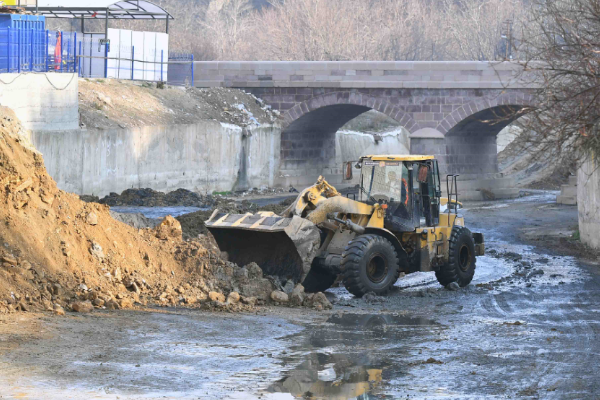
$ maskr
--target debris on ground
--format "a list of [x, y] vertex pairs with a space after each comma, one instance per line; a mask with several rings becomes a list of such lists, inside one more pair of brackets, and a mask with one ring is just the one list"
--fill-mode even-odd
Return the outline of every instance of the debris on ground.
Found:
[[147, 188], [142, 189], [128, 189], [119, 194], [113, 192], [101, 199], [91, 196], [85, 196], [82, 200], [95, 202], [113, 207], [118, 206], [158, 207], [178, 206], [191, 207], [209, 207], [215, 203], [213, 196], [204, 196], [194, 192], [184, 189], [180, 189], [167, 193], [162, 192]]
[[[271, 303], [270, 295], [277, 287], [271, 278], [262, 276], [262, 270], [255, 264], [241, 267], [222, 259], [219, 250], [206, 239], [184, 241], [181, 222], [169, 216], [155, 227], [139, 229], [129, 226], [113, 218], [107, 205], [82, 202], [78, 196], [61, 191], [46, 171], [42, 157], [27, 141], [23, 129], [12, 111], [0, 106], [0, 222], [0, 313], [19, 311], [48, 311], [60, 316], [66, 311], [87, 312], [97, 309], [124, 309], [136, 306], [156, 305], [196, 307], [234, 311], [250, 309], [256, 305]], [[325, 310], [327, 304], [315, 294], [307, 306]]]
[[260, 99], [242, 90], [225, 88], [188, 88], [167, 86], [163, 89], [157, 88], [155, 84], [111, 79], [80, 79], [79, 84], [80, 123], [83, 128], [94, 129], [122, 129], [145, 126], [160, 126], [178, 124], [192, 124], [207, 120], [214, 120], [243, 127], [253, 125], [273, 124], [279, 122], [280, 114], [277, 110], [273, 110]]

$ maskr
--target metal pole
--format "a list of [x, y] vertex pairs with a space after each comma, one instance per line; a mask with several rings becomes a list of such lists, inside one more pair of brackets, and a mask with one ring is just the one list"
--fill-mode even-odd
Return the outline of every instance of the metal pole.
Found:
[[79, 45], [79, 56], [77, 59], [78, 70], [77, 72], [79, 77], [81, 77], [81, 70], [82, 52], [82, 43], [80, 40]]
[[36, 14], [38, 14], [38, 0], [36, 0]]
[[93, 40], [93, 33], [90, 37], [90, 50], [89, 67], [89, 76], [91, 79], [92, 75], [92, 61], [93, 63], [92, 54], [93, 56], [92, 50], [93, 44], [92, 46]]
[[132, 46], [132, 59], [131, 76], [131, 80], [134, 80], [134, 69], [135, 51], [135, 46]]
[[21, 73], [21, 32], [20, 34], [21, 29], [17, 29], [18, 41], [18, 47], [17, 45], [18, 53], [18, 67], [17, 69], [18, 73]]
[[164, 54], [164, 50], [161, 50], [161, 82], [165, 81], [163, 79], [163, 70]]
[[[109, 18], [108, 20], [109, 14], [109, 10], [107, 6], [105, 17], [105, 40], [108, 40], [108, 34]], [[108, 78], [108, 45], [109, 44], [105, 43], [105, 78]]]
[[166, 23], [166, 34], [169, 34], [169, 17], [167, 14]]
[[191, 76], [192, 87], [194, 87], [194, 74], [195, 70], [194, 65], [194, 56], [192, 53], [191, 58], [191, 66], [192, 78]]
[[45, 47], [45, 56], [46, 72], [49, 72], [49, 30], [46, 30]]
[[29, 57], [30, 55], [29, 70], [31, 72], [33, 72], [33, 56], [34, 38], [33, 34], [34, 32], [32, 28], [30, 31], [29, 29], [29, 36], [30, 52]]
[[62, 63], [64, 51], [63, 44], [64, 43], [63, 38], [63, 33], [64, 32], [60, 31], [60, 64], [59, 69], [61, 73], [63, 72]]
[[8, 37], [8, 42], [7, 61], [8, 66], [7, 69], [7, 73], [10, 73], [11, 71], [11, 50], [12, 46], [11, 33], [11, 29], [12, 28], [8, 27], [8, 33], [7, 31]]
[[74, 32], [73, 49], [74, 53], [73, 66], [73, 72], [76, 72], [77, 53], [77, 32]]
[[105, 43], [105, 66], [104, 77], [107, 78], [108, 78], [108, 43]]

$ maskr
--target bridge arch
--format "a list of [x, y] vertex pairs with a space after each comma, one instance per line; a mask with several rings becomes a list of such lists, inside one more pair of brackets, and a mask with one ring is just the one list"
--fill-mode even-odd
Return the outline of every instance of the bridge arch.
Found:
[[357, 91], [337, 91], [315, 96], [296, 105], [283, 113], [284, 123], [284, 129], [304, 115], [324, 107], [339, 105], [352, 105], [364, 107], [366, 111], [373, 109], [382, 113], [397, 121], [400, 125], [404, 126], [411, 134], [420, 127], [412, 117], [397, 106], [395, 106], [387, 99], [361, 93]]
[[513, 94], [505, 94], [492, 98], [483, 98], [472, 101], [458, 108], [448, 115], [439, 123], [437, 130], [444, 135], [444, 145], [435, 147], [443, 167], [444, 173], [472, 176], [491, 176], [498, 172], [497, 153], [497, 136], [503, 129], [535, 107], [533, 103], [533, 97], [525, 93]]
[[479, 99], [466, 103], [447, 115], [437, 126], [437, 130], [446, 135], [455, 135], [465, 131], [465, 124], [468, 124], [479, 121], [489, 121], [498, 120], [498, 123], [483, 124], [480, 128], [487, 132], [499, 133], [505, 127], [522, 115], [514, 112], [514, 118], [510, 117], [511, 113], [516, 110], [534, 107], [532, 95], [524, 93], [512, 93], [510, 94], [502, 94], [496, 97]]
[[393, 119], [410, 132], [418, 131], [419, 127], [412, 117], [386, 99], [379, 98], [357, 92], [340, 91], [322, 94], [301, 102], [285, 112], [283, 116], [284, 120], [281, 138], [280, 169], [282, 179], [281, 183], [285, 185], [290, 184], [297, 186], [303, 186], [314, 182], [319, 175], [323, 175], [333, 183], [339, 184], [342, 176], [342, 163], [336, 161], [336, 132], [347, 123], [361, 114], [370, 110], [376, 110]]

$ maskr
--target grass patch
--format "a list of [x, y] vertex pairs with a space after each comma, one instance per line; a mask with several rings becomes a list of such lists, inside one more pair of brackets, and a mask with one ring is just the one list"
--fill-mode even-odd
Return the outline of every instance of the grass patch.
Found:
[[224, 196], [231, 195], [232, 193], [231, 191], [227, 191], [219, 192], [215, 191], [211, 194], [215, 195], [219, 195]]

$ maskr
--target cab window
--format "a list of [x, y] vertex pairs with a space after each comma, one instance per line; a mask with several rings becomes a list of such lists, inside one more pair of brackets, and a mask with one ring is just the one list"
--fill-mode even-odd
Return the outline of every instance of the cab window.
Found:
[[400, 162], [383, 161], [381, 162], [371, 161], [364, 161], [362, 168], [362, 181], [361, 200], [368, 203], [383, 202], [406, 202], [408, 194], [408, 169]]

